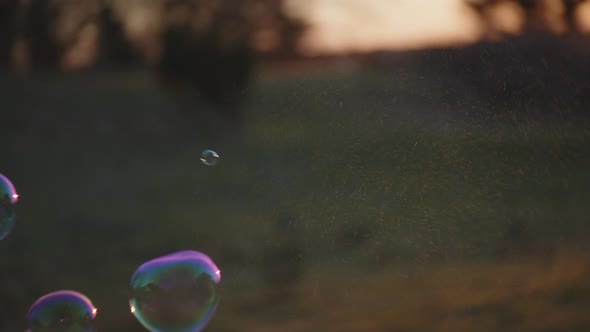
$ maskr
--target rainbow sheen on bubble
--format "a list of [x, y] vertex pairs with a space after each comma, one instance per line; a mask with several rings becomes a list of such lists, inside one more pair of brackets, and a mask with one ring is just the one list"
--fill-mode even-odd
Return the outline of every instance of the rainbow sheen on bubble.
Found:
[[212, 150], [206, 150], [202, 151], [200, 161], [204, 164], [210, 166], [215, 166], [220, 158], [218, 153]]
[[70, 290], [60, 290], [43, 296], [34, 303], [29, 310], [26, 317], [27, 323], [27, 328], [26, 332], [91, 332], [95, 331], [94, 325], [94, 321], [97, 315], [97, 309], [92, 303], [88, 297], [78, 292]]
[[219, 300], [218, 293], [218, 288], [221, 278], [220, 270], [208, 256], [198, 251], [180, 251], [153, 259], [143, 264], [136, 270], [131, 279], [131, 295], [129, 303], [131, 311], [142, 325], [152, 332], [197, 332], [202, 330], [214, 315]]
[[15, 205], [17, 202], [19, 197], [13, 184], [7, 177], [0, 173], [0, 240], [6, 238], [14, 228], [16, 221], [16, 216]]

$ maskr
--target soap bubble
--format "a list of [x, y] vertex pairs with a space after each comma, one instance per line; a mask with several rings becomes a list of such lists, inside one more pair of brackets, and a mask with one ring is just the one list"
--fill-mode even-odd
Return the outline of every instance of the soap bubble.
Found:
[[94, 331], [93, 322], [97, 314], [97, 309], [87, 297], [79, 292], [68, 290], [62, 290], [47, 294], [38, 299], [31, 307], [27, 314], [27, 328], [26, 332], [90, 332]]
[[220, 271], [212, 260], [205, 254], [195, 251], [180, 251], [147, 261], [136, 270], [131, 279], [131, 297], [129, 303], [131, 311], [143, 326], [153, 332], [197, 332], [202, 330], [213, 316], [219, 300], [217, 288], [221, 278]]
[[16, 191], [14, 186], [10, 180], [4, 175], [0, 174], [0, 240], [4, 239], [12, 230], [14, 227], [16, 220], [15, 204], [17, 203], [19, 196]]
[[204, 150], [201, 154], [201, 158], [202, 163], [209, 166], [213, 166], [217, 164], [219, 157], [219, 156], [215, 151], [211, 150]]

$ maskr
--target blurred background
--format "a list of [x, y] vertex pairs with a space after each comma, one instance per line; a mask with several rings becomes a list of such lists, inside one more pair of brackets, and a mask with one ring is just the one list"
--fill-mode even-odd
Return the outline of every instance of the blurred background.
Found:
[[[236, 0], [0, 0], [0, 172], [12, 180], [19, 192], [16, 229], [0, 243], [0, 331], [23, 331], [26, 310], [41, 295], [60, 289], [75, 289], [87, 295], [99, 309], [99, 331], [143, 331], [127, 305], [129, 278], [142, 262], [177, 250], [192, 249], [208, 253], [223, 272], [220, 306], [207, 331], [590, 331], [590, 263], [587, 244], [590, 237], [590, 1], [578, 0], [266, 0], [256, 1]], [[221, 155], [218, 164], [210, 168], [199, 161], [201, 150], [212, 149]]]

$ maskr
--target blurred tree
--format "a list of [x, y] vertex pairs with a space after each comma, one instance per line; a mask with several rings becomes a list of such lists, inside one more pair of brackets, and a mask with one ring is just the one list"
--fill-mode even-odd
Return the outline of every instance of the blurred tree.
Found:
[[257, 1], [256, 6], [251, 5], [244, 11], [251, 25], [251, 41], [259, 54], [266, 58], [287, 58], [299, 55], [298, 43], [307, 28], [307, 24], [302, 20], [289, 15], [284, 6], [284, 1], [278, 0]]
[[99, 29], [99, 55], [98, 60], [100, 63], [128, 65], [133, 63], [138, 60], [138, 57], [126, 36], [122, 22], [117, 19], [115, 14], [109, 3], [104, 0], [100, 1], [100, 10], [96, 18]]
[[517, 2], [523, 10], [525, 15], [525, 20], [524, 27], [525, 31], [529, 31], [536, 30], [539, 26], [540, 22], [538, 20], [538, 7], [540, 2], [537, 0], [517, 0]]
[[57, 10], [50, 1], [42, 0], [29, 2], [25, 31], [25, 37], [28, 43], [29, 51], [29, 60], [30, 66], [33, 71], [43, 71], [55, 69], [59, 64], [61, 53], [61, 49], [54, 33], [54, 25], [58, 14]]
[[0, 2], [0, 67], [9, 67], [11, 63], [12, 49], [14, 44], [16, 32], [15, 21], [16, 15], [18, 8], [18, 1], [14, 0], [4, 0]]
[[203, 98], [215, 105], [225, 112], [234, 123], [239, 123], [241, 117], [238, 106], [246, 91], [252, 75], [255, 57], [284, 57], [296, 54], [296, 45], [305, 28], [301, 22], [288, 16], [283, 9], [283, 0], [269, 0], [253, 2], [242, 0], [231, 0], [211, 2], [207, 1], [194, 1], [172, 0], [165, 3], [164, 10], [167, 24], [162, 35], [162, 53], [156, 67], [160, 79], [170, 85], [192, 86], [197, 88]]
[[466, 0], [466, 4], [472, 9], [483, 22], [488, 35], [503, 34], [495, 30], [494, 23], [491, 13], [498, 5], [508, 2], [516, 3], [523, 11], [525, 16], [523, 26], [526, 31], [534, 30], [538, 23], [537, 16], [537, 6], [539, 2], [534, 0]]
[[495, 29], [493, 23], [489, 14], [490, 10], [497, 4], [498, 0], [465, 0], [467, 5], [477, 16], [481, 20], [485, 30], [485, 37], [493, 37], [496, 35], [501, 33]]
[[92, 23], [98, 27], [98, 62], [113, 64], [130, 64], [139, 59], [128, 39], [127, 40], [122, 22], [117, 18], [110, 1], [106, 0], [88, 2], [90, 10], [78, 14], [79, 21], [68, 35], [58, 39], [58, 24], [64, 13], [79, 3], [64, 1], [57, 2], [47, 0], [31, 1], [25, 2], [16, 0], [0, 1], [0, 65], [6, 65], [10, 62], [12, 48], [17, 37], [23, 37], [27, 44], [27, 56], [30, 69], [34, 72], [53, 70], [59, 68], [66, 50], [78, 43], [81, 30]]
[[[467, 0], [466, 3], [486, 25], [486, 29], [493, 30], [493, 22], [491, 22], [489, 13], [494, 7], [503, 2], [514, 2], [523, 10], [524, 16], [524, 30], [528, 32], [542, 30], [546, 30], [546, 21], [542, 18], [544, 7], [542, 1], [536, 0]], [[561, 5], [563, 9], [563, 21], [568, 31], [573, 32], [578, 32], [575, 14], [580, 4], [587, 0], [561, 0]]]
[[563, 0], [564, 10], [564, 18], [566, 26], [569, 31], [575, 32], [579, 32], [579, 29], [576, 23], [576, 11], [582, 3], [587, 0]]
[[220, 40], [221, 32], [218, 27], [214, 27], [205, 34], [197, 34], [188, 26], [171, 26], [166, 29], [162, 38], [163, 46], [163, 52], [156, 68], [160, 80], [169, 86], [194, 86], [206, 100], [219, 107], [229, 116], [231, 121], [240, 122], [240, 117], [236, 110], [240, 98], [250, 80], [252, 65], [251, 50], [245, 42], [235, 42], [230, 45], [221, 45]]

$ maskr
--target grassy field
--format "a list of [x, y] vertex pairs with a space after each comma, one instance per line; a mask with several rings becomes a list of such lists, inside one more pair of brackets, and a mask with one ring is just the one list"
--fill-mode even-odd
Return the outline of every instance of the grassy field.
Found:
[[[396, 70], [278, 75], [260, 80], [253, 88], [244, 110], [246, 118], [243, 128], [232, 130], [208, 107], [186, 96], [180, 99], [166, 95], [147, 73], [95, 73], [2, 82], [3, 108], [15, 111], [14, 127], [3, 124], [4, 140], [0, 171], [12, 179], [20, 193], [17, 228], [0, 246], [4, 258], [0, 278], [0, 331], [21, 331], [26, 308], [40, 295], [61, 288], [77, 289], [88, 295], [99, 308], [100, 331], [142, 331], [127, 309], [128, 278], [142, 262], [165, 253], [188, 248], [207, 252], [223, 270], [223, 298], [218, 312], [207, 331], [485, 331], [587, 331], [590, 327], [587, 311], [590, 304], [590, 265], [585, 251], [589, 228], [590, 132], [586, 118], [565, 117], [561, 111], [535, 118], [512, 106], [481, 101], [460, 81], [443, 86], [416, 67]], [[202, 149], [213, 149], [222, 156], [217, 167], [207, 167], [198, 161]], [[266, 260], [269, 253], [288, 246], [294, 246], [300, 255]], [[301, 276], [291, 281], [281, 281], [281, 271], [293, 267]], [[287, 228], [279, 226], [282, 220], [290, 220]]]
[[213, 324], [221, 330], [234, 331], [238, 325], [240, 330], [273, 331], [311, 331], [319, 329], [330, 331], [587, 331], [590, 327], [587, 311], [590, 300], [589, 265], [588, 257], [569, 252], [561, 252], [544, 259], [529, 259], [498, 263], [449, 264], [391, 268], [383, 271], [352, 271], [345, 266], [333, 267], [315, 274], [309, 274], [297, 288], [297, 295], [286, 309], [289, 319], [281, 319], [281, 310], [263, 305], [249, 311], [243, 309], [258, 302], [258, 297], [253, 294], [237, 300], [234, 306], [223, 306]]

